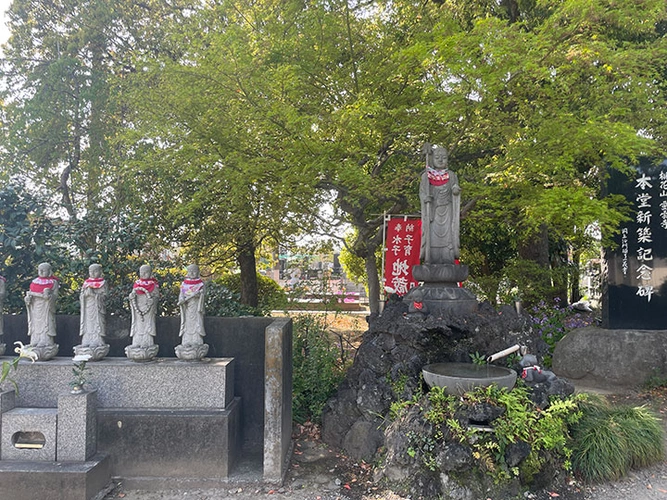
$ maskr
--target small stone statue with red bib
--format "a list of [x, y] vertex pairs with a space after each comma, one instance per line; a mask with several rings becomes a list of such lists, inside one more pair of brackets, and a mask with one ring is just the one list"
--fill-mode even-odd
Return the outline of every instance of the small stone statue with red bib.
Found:
[[107, 282], [103, 276], [101, 264], [91, 264], [89, 268], [89, 277], [83, 283], [80, 294], [80, 327], [81, 345], [75, 346], [74, 351], [75, 355], [89, 355], [91, 361], [96, 361], [104, 358], [109, 351], [109, 345], [105, 343], [104, 338], [106, 331], [106, 312], [105, 301], [108, 290]]
[[49, 360], [56, 356], [59, 346], [55, 344], [56, 328], [55, 308], [59, 287], [58, 278], [52, 274], [52, 269], [50, 263], [41, 263], [38, 267], [38, 276], [32, 280], [29, 290], [26, 294], [24, 300], [26, 305], [28, 321], [28, 334], [33, 352], [37, 354], [39, 361]]
[[199, 267], [195, 264], [187, 266], [187, 274], [181, 285], [178, 303], [181, 315], [181, 319], [179, 335], [182, 339], [182, 343], [174, 349], [178, 359], [189, 360], [200, 360], [207, 354], [209, 346], [203, 343], [203, 338], [206, 334], [204, 326], [205, 306], [205, 284], [200, 275]]
[[141, 265], [139, 273], [139, 279], [134, 282], [133, 289], [128, 298], [131, 311], [131, 322], [130, 335], [133, 343], [125, 348], [126, 356], [130, 359], [136, 361], [149, 361], [157, 355], [159, 348], [153, 341], [156, 334], [156, 319], [159, 296], [159, 288], [157, 280], [152, 275], [152, 268], [148, 265]]

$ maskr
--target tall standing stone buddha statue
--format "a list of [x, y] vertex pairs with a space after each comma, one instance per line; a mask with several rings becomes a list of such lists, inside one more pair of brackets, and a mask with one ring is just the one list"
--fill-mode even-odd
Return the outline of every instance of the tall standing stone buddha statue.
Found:
[[460, 251], [460, 223], [461, 191], [457, 174], [448, 167], [448, 151], [443, 147], [426, 143], [423, 150], [426, 158], [426, 165], [421, 177], [419, 191], [421, 208], [422, 238], [420, 254], [421, 264], [413, 267], [413, 277], [422, 284], [409, 292], [405, 297], [409, 301], [416, 292], [432, 314], [443, 311], [466, 312], [474, 311], [477, 307], [476, 297], [468, 290], [459, 286], [468, 276], [468, 267], [459, 263]]

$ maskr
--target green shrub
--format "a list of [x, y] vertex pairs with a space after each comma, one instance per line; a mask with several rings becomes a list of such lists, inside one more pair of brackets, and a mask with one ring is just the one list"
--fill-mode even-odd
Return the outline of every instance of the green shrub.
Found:
[[557, 277], [562, 271], [545, 268], [533, 261], [522, 259], [516, 259], [506, 266], [504, 270], [505, 277], [510, 286], [505, 289], [501, 287], [500, 292], [501, 303], [510, 303], [514, 301], [515, 297], [514, 289], [517, 289], [524, 306], [529, 307], [538, 303], [546, 297], [552, 297], [554, 294], [554, 288], [552, 283], [558, 281]]
[[209, 281], [207, 285], [205, 304], [206, 314], [209, 316], [228, 317], [251, 316], [262, 316], [261, 311], [241, 303], [239, 294], [232, 291], [223, 285], [215, 281]]
[[546, 301], [542, 300], [537, 304], [527, 310], [532, 327], [541, 337], [549, 347], [549, 353], [544, 359], [544, 367], [551, 367], [552, 355], [556, 345], [567, 333], [577, 328], [582, 328], [593, 324], [595, 320], [594, 315], [576, 311], [571, 306], [565, 307], [561, 307], [559, 298], [555, 298], [552, 304], [548, 304]]
[[[287, 296], [284, 290], [272, 279], [261, 274], [257, 274], [258, 288], [258, 309], [261, 315], [265, 315], [269, 314], [271, 310], [282, 309], [286, 307], [287, 301]], [[240, 296], [241, 290], [241, 277], [240, 273], [234, 273], [225, 275], [213, 281], [221, 285], [234, 294]]]
[[632, 469], [647, 466], [662, 460], [664, 455], [663, 431], [659, 421], [649, 410], [643, 407], [611, 406], [599, 398], [591, 398], [580, 405], [584, 417], [571, 428], [573, 443], [572, 464], [576, 473], [588, 482], [599, 482], [613, 480], [623, 477]]
[[320, 420], [322, 411], [327, 401], [335, 391], [344, 376], [344, 368], [341, 363], [338, 350], [334, 342], [330, 338], [327, 330], [325, 316], [313, 314], [305, 314], [294, 317], [293, 344], [293, 419], [299, 423], [303, 423], [309, 420], [316, 422]]
[[[442, 388], [433, 387], [428, 394], [428, 404], [422, 401], [420, 405], [429, 409], [422, 415], [436, 430], [432, 435], [411, 439], [410, 447], [428, 469], [436, 471], [435, 455], [440, 450], [445, 439], [454, 440], [470, 447], [478, 467], [493, 478], [495, 482], [503, 482], [521, 473], [519, 469], [507, 467], [504, 457], [508, 446], [521, 441], [529, 444], [531, 451], [525, 463], [536, 470], [540, 470], [545, 452], [558, 457], [567, 468], [570, 449], [568, 426], [579, 419], [578, 396], [562, 399], [554, 399], [548, 408], [541, 410], [531, 401], [526, 387], [518, 386], [511, 391], [494, 385], [486, 388], [478, 388], [459, 397], [448, 396]], [[489, 433], [460, 419], [462, 408], [479, 403], [486, 403], [503, 409], [502, 415], [492, 422], [494, 432]]]

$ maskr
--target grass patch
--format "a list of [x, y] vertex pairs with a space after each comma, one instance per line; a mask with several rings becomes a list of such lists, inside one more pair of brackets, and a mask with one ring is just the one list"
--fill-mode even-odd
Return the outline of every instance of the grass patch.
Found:
[[661, 461], [664, 456], [664, 443], [663, 430], [659, 419], [648, 409], [644, 407], [611, 406], [602, 398], [591, 396], [586, 400], [579, 403], [579, 407], [582, 412], [582, 418], [571, 427], [572, 442], [572, 463], [574, 471], [587, 482], [600, 482], [619, 479], [624, 476], [632, 469], [644, 467]]

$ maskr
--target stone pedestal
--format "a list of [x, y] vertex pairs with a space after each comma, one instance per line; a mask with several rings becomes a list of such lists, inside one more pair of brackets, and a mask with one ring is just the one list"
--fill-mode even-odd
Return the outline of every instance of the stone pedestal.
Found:
[[16, 404], [16, 395], [14, 390], [9, 390], [7, 391], [0, 392], [0, 457], [2, 450], [2, 442], [1, 438], [2, 434], [2, 415], [7, 412], [15, 408]]
[[428, 308], [429, 314], [437, 314], [445, 312], [449, 312], [462, 314], [476, 311], [478, 306], [477, 300], [474, 294], [458, 284], [466, 280], [469, 274], [467, 266], [458, 264], [425, 264], [413, 267], [413, 275], [416, 280], [424, 283], [418, 287], [414, 288], [406, 295], [404, 300], [411, 301], [416, 290], [421, 291], [424, 303]]
[[79, 394], [63, 394], [58, 397], [58, 408], [14, 407], [15, 401], [14, 391], [2, 393], [0, 405], [2, 411], [0, 432], [1, 436], [0, 460], [34, 461], [74, 461], [85, 462], [97, 452], [97, 435], [96, 390]]
[[32, 347], [32, 351], [38, 356], [38, 361], [45, 361], [50, 360], [56, 357], [59, 348], [58, 344], [48, 345], [37, 346], [29, 345]]
[[96, 412], [97, 390], [75, 394], [61, 394], [58, 399], [58, 420], [56, 456], [58, 461], [86, 461], [97, 453], [97, 417]]
[[2, 414], [2, 434], [1, 439], [2, 443], [0, 460], [36, 461], [56, 461], [56, 453], [57, 410], [53, 408], [15, 408]]
[[177, 357], [182, 360], [189, 361], [196, 361], [200, 360], [204, 358], [208, 352], [209, 348], [209, 344], [185, 344], [183, 345], [179, 345], [175, 347], [175, 353]]
[[0, 499], [23, 500], [97, 500], [104, 497], [106, 493], [112, 489], [110, 461], [107, 455], [97, 455], [87, 462], [7, 461], [0, 461]]
[[443, 284], [454, 284], [465, 281], [469, 274], [468, 266], [459, 264], [424, 264], [422, 265], [413, 266], [413, 277], [418, 281], [426, 283]]
[[159, 350], [159, 346], [157, 345], [145, 346], [147, 347], [130, 345], [125, 348], [125, 352], [128, 359], [139, 362], [149, 361], [153, 360], [156, 356]]
[[86, 355], [90, 356], [89, 361], [98, 361], [104, 358], [108, 353], [110, 349], [110, 344], [104, 344], [96, 346], [82, 345], [78, 345], [73, 347], [75, 356], [79, 356]]

